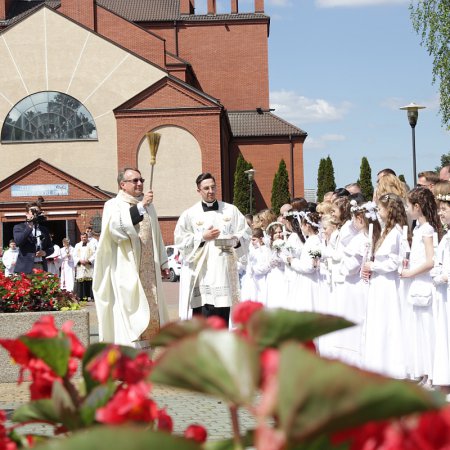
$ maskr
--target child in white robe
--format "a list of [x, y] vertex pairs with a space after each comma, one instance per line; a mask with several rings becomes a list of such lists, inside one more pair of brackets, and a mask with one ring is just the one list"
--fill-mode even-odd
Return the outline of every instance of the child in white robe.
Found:
[[285, 244], [283, 237], [283, 230], [281, 222], [273, 222], [267, 227], [266, 231], [270, 239], [270, 247], [271, 251], [270, 262], [270, 270], [267, 274], [266, 280], [267, 284], [267, 306], [270, 308], [288, 308], [289, 306], [286, 294], [285, 273], [285, 264], [281, 256], [282, 250]]
[[399, 289], [399, 267], [402, 262], [400, 257], [402, 234], [402, 227], [407, 224], [406, 214], [402, 198], [394, 194], [385, 194], [378, 199], [378, 215], [385, 225], [374, 249], [374, 260], [366, 262], [363, 267], [362, 274], [363, 278], [369, 280], [369, 289], [366, 320], [364, 355], [363, 366], [367, 369], [388, 376], [399, 379], [404, 379], [407, 375], [403, 334]]
[[285, 246], [282, 252], [282, 257], [285, 264], [285, 275], [287, 303], [286, 308], [294, 310], [299, 310], [299, 303], [301, 299], [301, 278], [298, 272], [294, 270], [291, 264], [292, 260], [299, 260], [305, 243], [305, 238], [301, 230], [301, 224], [300, 212], [292, 210], [285, 215], [286, 225], [287, 229], [290, 233]]
[[405, 319], [410, 326], [409, 330], [410, 356], [413, 359], [408, 362], [408, 368], [412, 379], [422, 378], [421, 383], [431, 384], [434, 348], [434, 328], [432, 304], [433, 287], [430, 272], [434, 264], [434, 255], [433, 236], [439, 227], [439, 219], [437, 213], [437, 206], [432, 192], [428, 188], [418, 187], [409, 192], [407, 196], [407, 213], [409, 218], [416, 221], [416, 226], [414, 230], [409, 261], [409, 267], [402, 270], [401, 277], [411, 279], [407, 294], [406, 313]]
[[293, 270], [299, 274], [298, 281], [298, 297], [295, 303], [294, 309], [298, 311], [316, 311], [316, 306], [319, 301], [319, 268], [321, 256], [321, 244], [319, 236], [320, 218], [319, 214], [315, 212], [300, 212], [300, 222], [301, 230], [306, 239], [299, 258], [288, 257], [287, 260]]
[[[450, 266], [450, 231], [448, 231], [441, 240], [437, 249], [435, 259], [435, 266], [431, 272], [433, 279], [433, 283], [435, 287], [433, 299], [433, 311], [435, 334], [435, 338], [432, 381], [434, 386], [439, 386], [440, 390], [447, 394], [447, 401], [450, 399], [450, 324], [449, 284]], [[439, 206], [439, 216], [442, 223], [450, 228], [450, 187], [447, 187], [439, 194], [435, 196]]]
[[264, 234], [262, 228], [254, 228], [252, 231], [251, 245], [249, 249], [248, 256], [247, 270], [242, 281], [242, 285], [241, 296], [242, 300], [251, 300], [260, 302], [267, 306], [267, 285], [266, 280], [267, 274], [270, 270], [270, 251], [265, 245], [263, 240]]
[[338, 358], [347, 363], [358, 367], [362, 366], [363, 334], [367, 310], [368, 291], [369, 283], [361, 278], [361, 268], [364, 263], [371, 260], [373, 246], [380, 236], [381, 230], [376, 213], [376, 205], [373, 201], [359, 205], [353, 199], [351, 202], [352, 226], [357, 232], [343, 248], [342, 256], [339, 269], [339, 273], [345, 278], [336, 293], [340, 297], [336, 300], [342, 305], [342, 316], [357, 325], [334, 333], [337, 342], [336, 347]]

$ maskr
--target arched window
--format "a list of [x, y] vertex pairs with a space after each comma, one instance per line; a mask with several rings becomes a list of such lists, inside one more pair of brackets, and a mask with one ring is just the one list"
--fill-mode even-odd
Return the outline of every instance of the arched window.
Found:
[[2, 127], [1, 138], [2, 143], [15, 142], [85, 140], [97, 140], [96, 126], [91, 114], [79, 101], [68, 95], [58, 92], [47, 91], [33, 94], [21, 100], [9, 112]]

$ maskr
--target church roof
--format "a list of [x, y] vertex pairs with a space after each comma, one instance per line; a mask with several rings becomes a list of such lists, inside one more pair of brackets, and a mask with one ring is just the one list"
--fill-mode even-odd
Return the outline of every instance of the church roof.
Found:
[[262, 110], [258, 108], [258, 110], [252, 111], [228, 111], [228, 116], [233, 136], [236, 137], [251, 137], [274, 136], [307, 136], [307, 133], [282, 119], [269, 111]]
[[[180, 0], [96, 0], [97, 4], [132, 22], [173, 21], [173, 20], [196, 21], [209, 21], [213, 20], [222, 21], [260, 19], [270, 19], [267, 15], [260, 13], [217, 14], [213, 15], [207, 14], [180, 15]], [[8, 18], [4, 21], [0, 21], [1, 25], [10, 25], [43, 4], [55, 9], [60, 6], [60, 0], [15, 0], [8, 12]]]

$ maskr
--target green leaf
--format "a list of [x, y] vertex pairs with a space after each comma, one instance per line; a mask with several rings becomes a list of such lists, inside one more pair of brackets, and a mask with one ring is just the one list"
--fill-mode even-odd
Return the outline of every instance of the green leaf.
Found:
[[12, 416], [12, 420], [19, 423], [24, 422], [44, 422], [59, 423], [59, 418], [53, 403], [51, 399], [42, 399], [31, 401], [18, 407], [14, 412]]
[[81, 424], [81, 420], [74, 404], [68, 392], [62, 384], [58, 382], [54, 382], [52, 389], [52, 395], [51, 399], [53, 402], [56, 414], [59, 418], [58, 422], [62, 424], [69, 430], [75, 430], [79, 428]]
[[[204, 444], [204, 450], [235, 450], [235, 444], [233, 438], [219, 441], [209, 441]], [[247, 430], [246, 434], [241, 437], [241, 441], [244, 447], [245, 448], [249, 448], [253, 446], [254, 440], [254, 430]]]
[[85, 425], [92, 425], [95, 421], [95, 414], [97, 409], [107, 404], [112, 397], [116, 391], [118, 386], [112, 382], [101, 384], [90, 391], [89, 395], [85, 399], [80, 409], [80, 415], [82, 420]]
[[249, 335], [258, 346], [260, 348], [273, 347], [277, 347], [287, 340], [295, 339], [302, 342], [309, 341], [321, 335], [353, 326], [353, 323], [340, 317], [310, 312], [297, 312], [284, 309], [263, 309], [256, 312], [251, 318], [247, 325]]
[[320, 437], [307, 442], [297, 443], [288, 446], [286, 450], [348, 450], [350, 446], [350, 443], [332, 444], [328, 436], [320, 436]]
[[66, 376], [70, 354], [70, 342], [67, 337], [43, 338], [31, 338], [23, 335], [19, 337], [19, 340], [24, 343], [33, 354], [38, 358], [42, 359], [58, 376], [62, 377]]
[[153, 347], [158, 346], [166, 346], [182, 338], [198, 333], [203, 330], [209, 328], [205, 319], [198, 317], [192, 318], [194, 319], [184, 321], [172, 322], [162, 327], [159, 333], [155, 337], [151, 339], [151, 344]]
[[84, 431], [75, 433], [71, 436], [63, 439], [54, 439], [39, 447], [40, 450], [110, 450], [114, 449], [129, 450], [202, 450], [201, 445], [193, 441], [171, 435], [167, 433], [149, 431], [136, 427], [98, 427]]
[[437, 392], [429, 392], [409, 382], [394, 380], [348, 366], [340, 362], [323, 359], [293, 342], [283, 344], [280, 351], [278, 415], [281, 427], [290, 441], [294, 442], [313, 438], [317, 436], [360, 425], [372, 420], [386, 419], [445, 406], [445, 397]]
[[198, 334], [184, 339], [167, 348], [156, 364], [152, 371], [151, 380], [155, 382], [217, 396], [237, 405], [247, 404], [251, 403], [255, 392], [255, 388], [259, 375], [259, 360], [257, 351], [246, 341], [237, 335], [226, 331], [205, 330]]

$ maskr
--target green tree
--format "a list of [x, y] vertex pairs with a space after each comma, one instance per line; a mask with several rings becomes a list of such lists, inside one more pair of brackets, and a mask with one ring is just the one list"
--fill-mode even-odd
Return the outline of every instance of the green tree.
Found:
[[400, 174], [398, 177], [400, 181], [401, 181], [406, 184], [406, 180], [403, 174]]
[[435, 171], [439, 173], [440, 170], [444, 167], [448, 165], [450, 165], [450, 151], [449, 153], [441, 155], [441, 157], [440, 166], [435, 167]]
[[[233, 201], [233, 204], [240, 210], [242, 214], [250, 213], [250, 197], [249, 180], [247, 175], [245, 171], [253, 168], [253, 165], [245, 160], [241, 153], [239, 154], [236, 165], [234, 176]], [[253, 194], [252, 197], [252, 213], [256, 212], [255, 211], [255, 199]]]
[[318, 202], [322, 202], [323, 200], [324, 195], [326, 192], [323, 185], [324, 178], [326, 167], [326, 160], [322, 157], [320, 160], [317, 177], [317, 196]]
[[271, 207], [274, 212], [278, 214], [281, 206], [286, 203], [289, 203], [290, 199], [289, 186], [289, 178], [285, 162], [283, 159], [280, 162], [278, 170], [276, 174], [273, 181], [271, 201]]
[[450, 127], [450, 48], [449, 44], [450, 40], [450, 2], [447, 0], [422, 0], [415, 2], [411, 2], [410, 7], [411, 17], [414, 29], [421, 37], [421, 45], [425, 47], [433, 59], [432, 82], [439, 85], [440, 101], [440, 110], [442, 117], [442, 125], [449, 129]]
[[325, 166], [323, 184], [324, 193], [331, 192], [329, 191], [334, 191], [336, 188], [333, 163], [329, 155], [325, 161]]
[[373, 198], [373, 192], [374, 190], [372, 182], [372, 177], [371, 168], [367, 158], [363, 157], [361, 161], [360, 172], [360, 176], [358, 182], [361, 188], [362, 193], [367, 202]]

